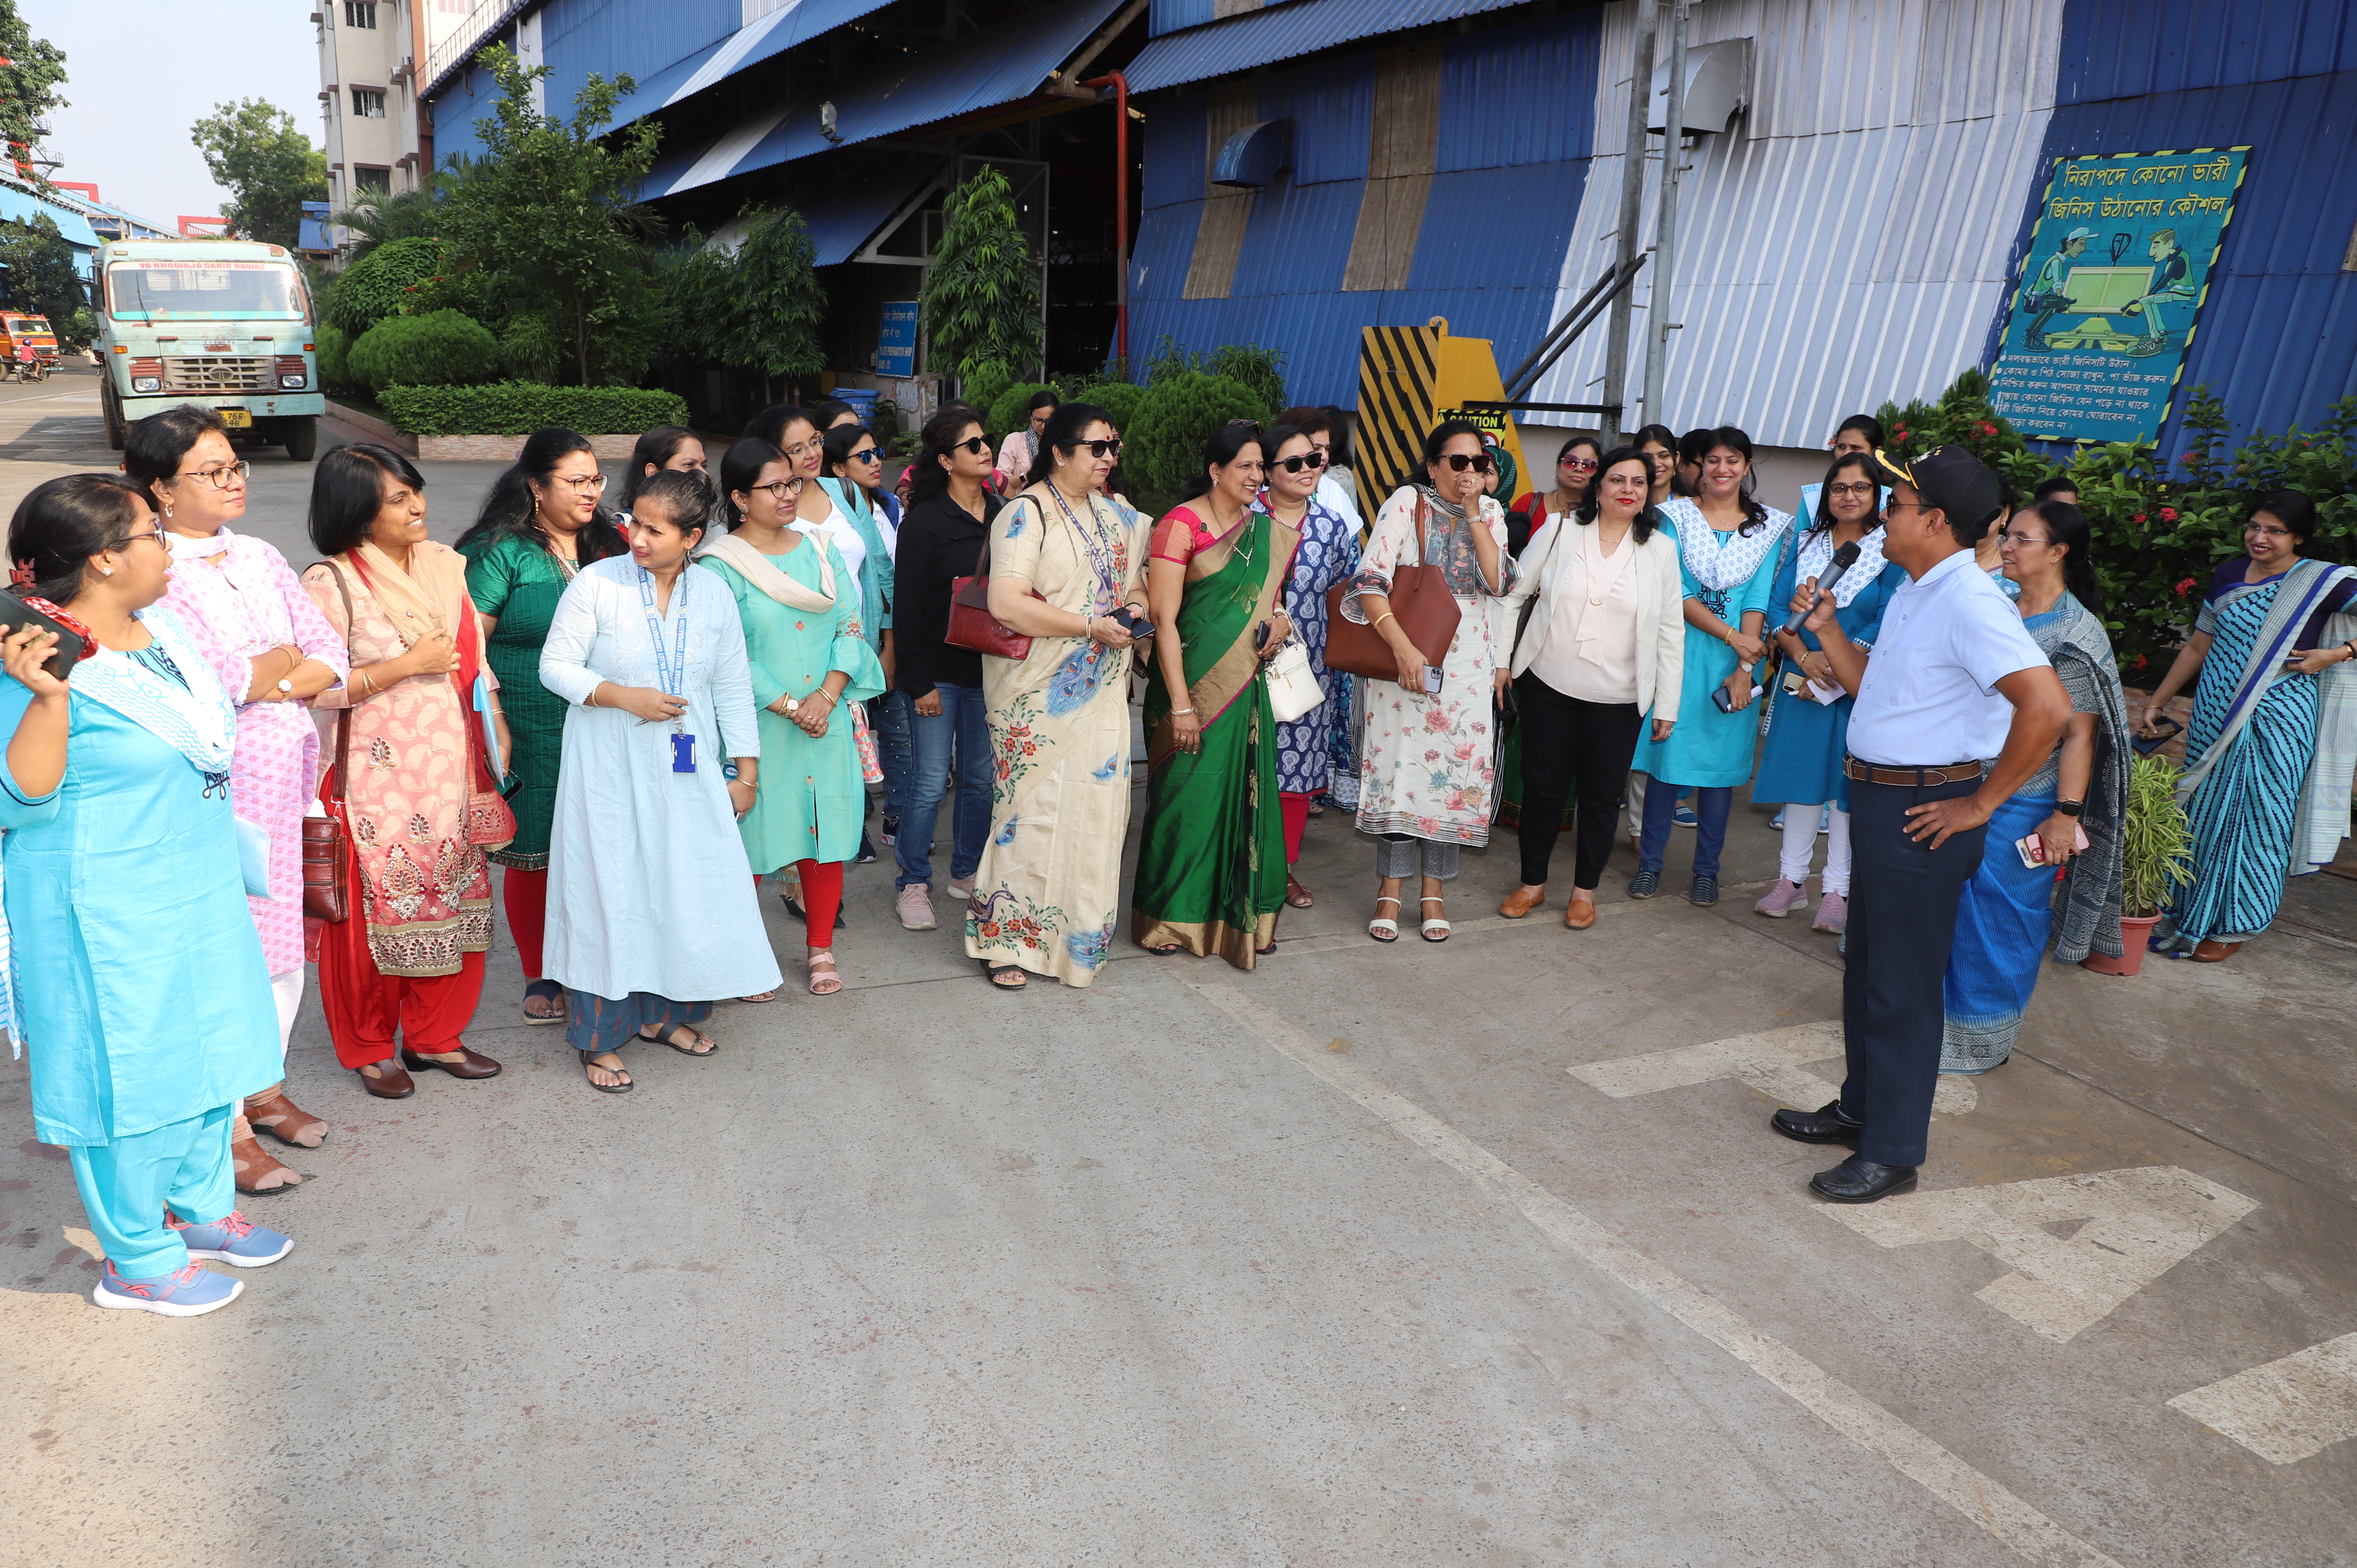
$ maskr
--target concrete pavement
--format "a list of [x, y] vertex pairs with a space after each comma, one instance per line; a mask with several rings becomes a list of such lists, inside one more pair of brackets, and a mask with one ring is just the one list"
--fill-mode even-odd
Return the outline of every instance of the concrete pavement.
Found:
[[[1624, 900], [1625, 843], [1591, 931], [1566, 932], [1560, 897], [1521, 923], [1491, 913], [1516, 875], [1511, 841], [1468, 857], [1448, 944], [1368, 941], [1366, 844], [1333, 812], [1312, 822], [1301, 875], [1320, 895], [1255, 972], [1124, 950], [1090, 992], [989, 993], [950, 929], [913, 935], [891, 921], [889, 864], [850, 869], [842, 995], [720, 1008], [716, 1060], [636, 1048], [632, 1096], [590, 1093], [557, 1030], [523, 1028], [514, 955], [502, 938], [472, 1044], [509, 1065], [484, 1084], [425, 1074], [412, 1101], [372, 1101], [333, 1062], [312, 997], [296, 1031], [290, 1092], [335, 1126], [325, 1148], [288, 1155], [311, 1181], [249, 1209], [299, 1242], [227, 1310], [192, 1324], [92, 1310], [88, 1233], [64, 1164], [28, 1141], [0, 1158], [10, 1258], [0, 1274], [13, 1509], [0, 1561], [253, 1564], [1430, 1564], [2338, 1563], [2357, 1557], [2357, 1055], [2348, 1026], [2357, 886], [2326, 877], [2295, 884], [2277, 931], [2220, 967], [2157, 962], [2130, 981], [2048, 966], [2015, 1061], [1945, 1097], [1921, 1194], [1857, 1211], [1817, 1204], [1802, 1183], [1837, 1156], [1772, 1137], [1767, 1113], [1838, 1070], [1839, 958], [1800, 920], [1763, 921], [1733, 886], [1717, 909]], [[298, 563], [305, 466], [258, 458], [251, 523]], [[437, 536], [452, 537], [494, 470], [456, 464], [428, 470]], [[1727, 881], [1773, 875], [1765, 813], [1738, 808]], [[30, 1139], [22, 1063], [0, 1066], [0, 1107]], [[764, 914], [791, 974], [802, 933], [770, 897]]]

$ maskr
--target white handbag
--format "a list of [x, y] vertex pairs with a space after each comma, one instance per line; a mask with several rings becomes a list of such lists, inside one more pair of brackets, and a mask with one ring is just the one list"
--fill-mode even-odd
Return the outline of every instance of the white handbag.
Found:
[[1327, 694], [1311, 666], [1306, 645], [1297, 637], [1286, 643], [1265, 666], [1274, 715], [1279, 723], [1299, 719], [1325, 701]]

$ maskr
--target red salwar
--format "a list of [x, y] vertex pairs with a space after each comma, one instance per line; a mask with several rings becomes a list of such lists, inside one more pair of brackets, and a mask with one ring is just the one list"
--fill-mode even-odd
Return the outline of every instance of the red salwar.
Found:
[[[844, 863], [802, 860], [794, 863], [801, 882], [802, 900], [806, 917], [808, 947], [813, 953], [831, 950], [834, 926], [841, 908], [844, 883]], [[754, 885], [758, 890], [763, 876], [754, 874]]]

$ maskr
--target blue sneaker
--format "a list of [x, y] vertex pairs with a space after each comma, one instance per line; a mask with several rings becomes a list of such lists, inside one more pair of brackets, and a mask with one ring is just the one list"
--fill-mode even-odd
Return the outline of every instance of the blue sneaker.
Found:
[[1681, 828], [1694, 829], [1698, 828], [1698, 817], [1692, 807], [1684, 804], [1679, 804], [1674, 811], [1674, 824]]
[[1821, 836], [1829, 833], [1831, 812], [1830, 802], [1821, 805], [1819, 824], [1816, 831]]
[[295, 1244], [289, 1237], [274, 1230], [257, 1226], [234, 1210], [221, 1219], [206, 1225], [190, 1225], [167, 1214], [167, 1226], [180, 1234], [191, 1259], [224, 1262], [237, 1267], [264, 1267], [287, 1256]]
[[1769, 831], [1781, 831], [1784, 825], [1786, 807], [1780, 806], [1768, 823]]
[[1631, 878], [1627, 887], [1627, 897], [1632, 899], [1643, 899], [1652, 897], [1659, 892], [1660, 875], [1657, 870], [1641, 868]]
[[126, 1279], [117, 1273], [110, 1259], [92, 1294], [93, 1304], [102, 1308], [139, 1310], [165, 1316], [187, 1317], [203, 1315], [230, 1304], [243, 1291], [242, 1282], [211, 1273], [192, 1262], [170, 1275]]

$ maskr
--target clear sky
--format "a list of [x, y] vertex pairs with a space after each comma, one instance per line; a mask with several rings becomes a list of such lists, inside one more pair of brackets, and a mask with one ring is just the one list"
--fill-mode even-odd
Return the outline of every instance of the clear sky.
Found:
[[322, 144], [316, 30], [307, 20], [316, 0], [18, 0], [18, 12], [35, 37], [45, 38], [66, 52], [69, 77], [61, 91], [71, 106], [53, 113], [47, 151], [62, 165], [48, 173], [53, 179], [97, 183], [102, 199], [169, 228], [179, 214], [216, 215], [225, 194], [210, 180], [190, 128], [218, 102], [259, 96], [289, 112], [316, 146]]

